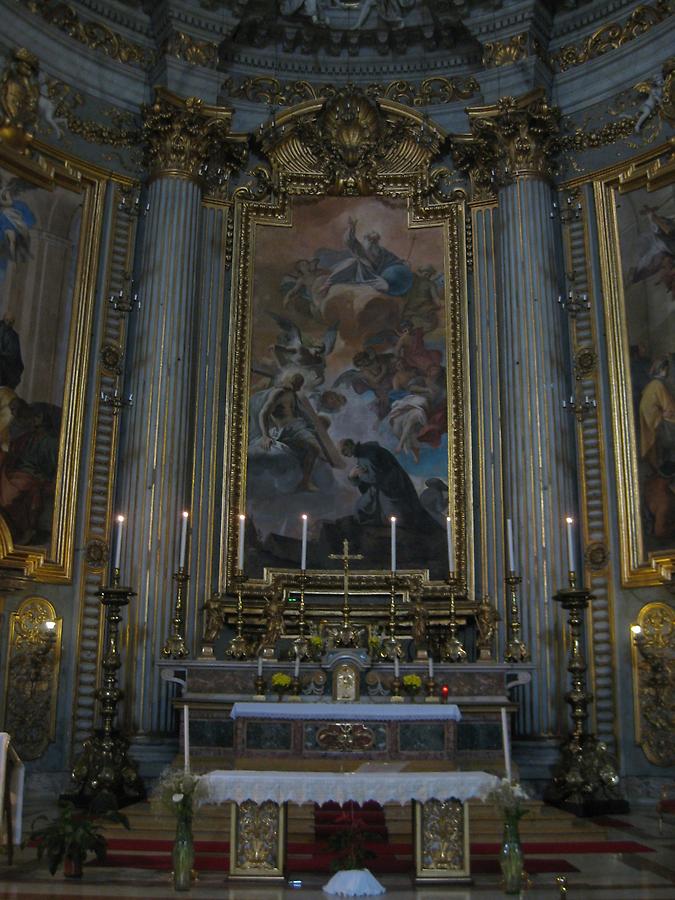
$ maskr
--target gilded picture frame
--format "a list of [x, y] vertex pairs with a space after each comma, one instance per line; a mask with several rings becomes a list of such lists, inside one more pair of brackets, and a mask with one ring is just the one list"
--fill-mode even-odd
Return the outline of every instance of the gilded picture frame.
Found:
[[[268, 385], [276, 385], [268, 362], [254, 355], [255, 339], [266, 329], [262, 344], [271, 343], [277, 360], [308, 345], [296, 330], [289, 336], [290, 324], [309, 321], [311, 309], [302, 316], [286, 302], [295, 282], [288, 280], [282, 308], [268, 311], [258, 298], [273, 296], [261, 267], [282, 266], [273, 275], [278, 280], [292, 246], [299, 263], [316, 264], [321, 278], [357, 279], [350, 268], [354, 260], [337, 247], [334, 228], [331, 247], [328, 230], [338, 221], [360, 247], [367, 238], [365, 220], [395, 268], [403, 261], [403, 235], [396, 235], [395, 218], [405, 232], [405, 243], [414, 248], [433, 232], [444, 282], [438, 310], [444, 337], [443, 350], [431, 351], [420, 338], [417, 345], [425, 361], [435, 351], [442, 363], [447, 423], [447, 453], [441, 475], [446, 481], [446, 510], [451, 522], [457, 572], [467, 570], [465, 418], [466, 350], [465, 304], [466, 280], [464, 197], [432, 197], [428, 167], [440, 135], [414, 112], [391, 101], [376, 101], [346, 92], [329, 101], [308, 102], [282, 114], [262, 142], [271, 166], [262, 173], [257, 187], [240, 190], [235, 198], [233, 275], [229, 346], [225, 499], [221, 563], [222, 583], [230, 584], [238, 562], [239, 514], [247, 513], [247, 529], [253, 527], [250, 489], [251, 449], [260, 415], [252, 413], [251, 397], [263, 392], [253, 381], [260, 374], [269, 378]], [[325, 133], [335, 124], [330, 111], [340, 104], [357, 106], [366, 143], [368, 128], [380, 129], [380, 150], [354, 164], [340, 156], [339, 135], [329, 141]], [[300, 506], [293, 510], [285, 531], [272, 537], [290, 547], [284, 560], [261, 555], [252, 563], [251, 531], [245, 533], [244, 571], [250, 582], [268, 582], [272, 570], [300, 568]], [[438, 529], [437, 554], [431, 565], [399, 557], [400, 569], [425, 569], [433, 581], [446, 577], [448, 565], [445, 516]], [[344, 533], [320, 554], [310, 536], [307, 569], [341, 568], [339, 561], [327, 565], [328, 550], [339, 550]], [[348, 315], [331, 308], [319, 328], [328, 330], [339, 319], [338, 335], [345, 357], [353, 358], [343, 345], [353, 339], [341, 327]], [[369, 271], [357, 286], [378, 284], [381, 295], [402, 290]], [[339, 453], [344, 451], [345, 435], [336, 428], [339, 439], [332, 443], [332, 458], [322, 443], [320, 451], [339, 470]], [[354, 567], [372, 570], [374, 559], [386, 566], [390, 547], [382, 547]], [[323, 313], [330, 302], [331, 290], [311, 294]], [[316, 382], [330, 395], [341, 381], [332, 376]], [[412, 250], [405, 259], [420, 268], [431, 259]], [[325, 487], [301, 485], [298, 491], [311, 503], [313, 489], [320, 493]], [[322, 378], [330, 372], [327, 352], [318, 363]], [[325, 349], [329, 340], [312, 335], [313, 345]], [[416, 460], [423, 454], [412, 444], [404, 449]], [[419, 132], [429, 128], [425, 147], [420, 149]], [[368, 386], [371, 408], [378, 402], [377, 392]], [[299, 465], [291, 478], [302, 479], [308, 474]], [[276, 500], [280, 507], [288, 506], [288, 494]], [[383, 172], [377, 179], [373, 170], [381, 160]], [[397, 465], [397, 470], [414, 465], [409, 459]], [[321, 409], [313, 399], [314, 413], [335, 412]], [[306, 291], [301, 302], [313, 303]], [[322, 258], [322, 241], [330, 246]], [[276, 495], [268, 490], [266, 504]], [[304, 274], [296, 265], [294, 277]], [[323, 494], [331, 504], [333, 495]]]
[[[49, 447], [35, 452], [49, 459], [49, 475], [39, 472], [42, 501], [39, 515], [21, 514], [22, 491], [31, 491], [29, 465], [19, 480], [3, 461], [3, 507], [0, 511], [0, 568], [44, 582], [69, 582], [71, 577], [88, 367], [106, 184], [105, 175], [35, 142], [36, 157], [22, 156], [0, 143], [0, 170], [3, 180], [3, 236], [9, 249], [5, 261], [13, 277], [4, 281], [12, 286], [3, 292], [3, 326], [16, 334], [24, 369], [13, 393], [24, 410], [38, 409], [44, 413], [38, 429], [48, 434]], [[7, 427], [6, 456], [15, 457], [12, 439], [18, 418], [15, 412]], [[25, 325], [29, 314], [41, 322], [48, 321], [53, 336]], [[48, 259], [58, 259], [61, 275], [54, 275]], [[57, 226], [60, 213], [67, 217], [63, 236]], [[39, 385], [46, 385], [52, 379], [49, 396], [42, 396]], [[42, 243], [59, 244], [50, 257]], [[20, 437], [32, 439], [25, 428]]]
[[659, 569], [675, 555], [675, 495], [670, 488], [670, 467], [675, 475], [675, 449], [670, 460], [671, 429], [675, 429], [675, 347], [675, 294], [675, 223], [675, 164], [661, 152], [594, 182], [612, 408], [611, 415], [615, 461], [622, 584], [626, 586], [647, 586], [660, 584]]

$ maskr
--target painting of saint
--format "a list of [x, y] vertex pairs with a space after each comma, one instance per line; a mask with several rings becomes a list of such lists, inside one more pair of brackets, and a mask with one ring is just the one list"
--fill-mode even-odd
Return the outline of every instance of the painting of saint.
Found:
[[58, 187], [52, 190], [36, 187], [0, 170], [0, 512], [16, 546], [48, 548], [51, 542], [55, 491], [58, 470], [63, 398], [66, 375], [75, 273], [79, 241], [82, 195]]
[[636, 451], [643, 553], [658, 552], [675, 546], [675, 189], [670, 186], [654, 191], [639, 189], [619, 195], [616, 202], [621, 257], [632, 403], [637, 445]]
[[363, 568], [382, 568], [388, 559], [391, 515], [397, 518], [398, 556], [400, 567], [430, 567], [433, 578], [443, 577], [447, 570], [445, 524], [448, 500], [447, 351], [443, 226], [410, 229], [405, 202], [366, 197], [326, 198], [295, 200], [292, 228], [258, 225], [255, 238], [246, 491], [247, 519], [247, 571], [259, 578], [264, 566], [297, 567], [300, 557], [300, 516], [309, 515], [309, 568], [331, 568], [330, 553], [339, 552], [346, 537], [353, 551], [363, 553]]

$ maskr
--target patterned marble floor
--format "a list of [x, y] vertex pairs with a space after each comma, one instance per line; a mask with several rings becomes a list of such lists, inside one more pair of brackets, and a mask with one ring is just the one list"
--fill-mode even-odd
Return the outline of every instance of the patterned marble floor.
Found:
[[[566, 854], [565, 859], [578, 870], [567, 875], [567, 897], [571, 900], [653, 900], [675, 900], [675, 817], [664, 823], [663, 834], [659, 835], [656, 815], [651, 809], [618, 818], [627, 825], [607, 828], [609, 840], [633, 840], [648, 846], [655, 852], [624, 854]], [[42, 863], [36, 863], [34, 850], [20, 851], [15, 865], [9, 868], [0, 856], [0, 898], [23, 898], [71, 897], [96, 898], [116, 897], [129, 900], [176, 897], [167, 873], [136, 869], [87, 867], [82, 883], [67, 882], [58, 875], [52, 878]], [[218, 873], [206, 873], [194, 886], [190, 896], [203, 900], [328, 900], [321, 888], [328, 877], [314, 875], [298, 876], [299, 881], [267, 887], [258, 883], [232, 885]], [[394, 875], [380, 878], [391, 900], [465, 900], [504, 897], [496, 875], [477, 875], [471, 888], [440, 886], [412, 888], [409, 877]], [[539, 874], [531, 877], [532, 886], [520, 896], [529, 900], [555, 900], [561, 896], [554, 874]]]

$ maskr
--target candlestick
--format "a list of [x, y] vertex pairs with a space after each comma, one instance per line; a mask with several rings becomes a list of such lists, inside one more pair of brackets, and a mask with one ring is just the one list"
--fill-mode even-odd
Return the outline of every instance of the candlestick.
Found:
[[507, 531], [507, 540], [508, 562], [508, 568], [510, 572], [515, 572], [515, 557], [512, 521], [509, 517], [506, 521]]
[[187, 774], [190, 770], [190, 754], [189, 731], [189, 708], [187, 703], [184, 703], [183, 710], [183, 722], [184, 766], [184, 770]]
[[182, 516], [180, 542], [179, 561], [179, 566], [182, 570], [185, 568], [186, 548], [189, 513], [183, 510]]
[[242, 572], [244, 568], [244, 544], [245, 522], [245, 516], [240, 513], [239, 518], [238, 550], [238, 567]]
[[307, 555], [307, 545], [308, 523], [308, 518], [307, 514], [302, 514], [302, 538], [301, 561], [301, 569], [304, 573], [306, 569]]
[[567, 516], [566, 520], [567, 540], [568, 558], [569, 572], [576, 572], [575, 557], [573, 519]]
[[113, 568], [119, 570], [120, 568], [122, 537], [122, 533], [125, 517], [119, 514], [117, 517], [116, 539], [113, 563]]
[[446, 523], [447, 548], [448, 558], [448, 569], [451, 573], [455, 571], [455, 561], [454, 546], [452, 530], [452, 522], [450, 516], [446, 516]]
[[434, 665], [433, 658], [429, 655], [428, 662], [428, 671], [429, 679], [433, 679], [434, 675]]
[[396, 517], [391, 516], [390, 520], [391, 526], [391, 570], [393, 574], [396, 570]]

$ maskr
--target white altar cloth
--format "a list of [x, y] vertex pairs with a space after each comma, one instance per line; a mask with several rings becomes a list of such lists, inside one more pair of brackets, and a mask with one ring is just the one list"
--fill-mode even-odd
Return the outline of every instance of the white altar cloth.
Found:
[[499, 784], [499, 777], [482, 772], [357, 772], [347, 773], [227, 770], [216, 770], [203, 776], [204, 796], [200, 802], [217, 804], [230, 801], [240, 804], [250, 799], [258, 804], [270, 800], [278, 804], [289, 802], [299, 804], [315, 802], [320, 804], [331, 801], [341, 804], [352, 801], [362, 804], [371, 799], [380, 803], [405, 803], [415, 800], [423, 802], [433, 799], [441, 800], [456, 799], [463, 802], [469, 799], [483, 799], [489, 791]]
[[310, 702], [297, 704], [273, 702], [237, 702], [232, 705], [231, 718], [257, 718], [346, 721], [441, 720], [460, 721], [461, 714], [458, 706], [453, 704], [429, 704], [353, 703], [332, 703]]

